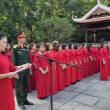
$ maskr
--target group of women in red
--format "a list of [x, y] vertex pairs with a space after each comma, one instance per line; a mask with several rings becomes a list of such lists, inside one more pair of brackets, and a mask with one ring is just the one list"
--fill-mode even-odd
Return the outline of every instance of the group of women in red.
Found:
[[[53, 75], [52, 83], [53, 81], [52, 88], [52, 93], [55, 94], [59, 91], [66, 89], [64, 88], [79, 81], [91, 75], [99, 72], [100, 71], [101, 71], [100, 78], [102, 80], [108, 80], [108, 78], [110, 74], [110, 71], [108, 74], [109, 68], [105, 65], [108, 65], [108, 60], [110, 61], [108, 57], [108, 56], [110, 53], [107, 48], [107, 46], [103, 46], [106, 44], [101, 45], [103, 44], [76, 44], [68, 43], [70, 44], [65, 43], [59, 44], [56, 42], [54, 43], [45, 43], [47, 44], [40, 43], [36, 45], [35, 43], [30, 44], [29, 49], [31, 50], [30, 54], [30, 58], [33, 65], [32, 70], [32, 74], [30, 78], [31, 87], [32, 89], [37, 90], [37, 97], [40, 98], [44, 98], [50, 95], [50, 67], [49, 62], [45, 59], [39, 57], [44, 57], [53, 59], [59, 61], [61, 61], [59, 62], [53, 62], [52, 65], [52, 77]], [[60, 62], [64, 62], [71, 65], [68, 65], [61, 63]], [[79, 68], [81, 67], [85, 68], [83, 69]], [[105, 63], [103, 62], [104, 60], [105, 62]]]
[[[110, 42], [106, 42], [102, 44], [77, 44], [68, 43], [70, 44], [64, 43], [60, 44], [57, 42], [53, 42], [55, 43], [48, 43], [44, 44], [42, 43], [38, 43], [37, 46], [34, 42], [29, 45], [30, 55], [30, 60], [32, 64], [31, 73], [32, 73], [29, 78], [29, 91], [33, 90], [37, 90], [37, 97], [41, 99], [46, 97], [50, 95], [50, 67], [48, 60], [44, 59], [47, 58], [59, 61], [57, 62], [52, 62], [52, 93], [54, 94], [58, 94], [56, 93], [65, 89], [65, 87], [66, 87], [79, 81], [93, 74], [100, 72], [100, 80], [108, 80], [110, 75]], [[4, 99], [6, 101], [0, 101], [0, 110], [5, 110], [9, 108], [11, 109], [9, 110], [15, 110], [13, 91], [11, 83], [12, 82], [10, 78], [19, 78], [17, 74], [12, 74], [15, 72], [10, 72], [22, 67], [26, 67], [28, 65], [14, 66], [12, 65], [11, 60], [11, 52], [10, 45], [7, 46], [7, 39], [5, 35], [1, 33], [0, 34], [0, 88], [1, 86], [0, 95], [0, 99]], [[8, 48], [5, 50], [6, 46]], [[81, 68], [79, 67], [83, 67], [83, 69]], [[13, 85], [14, 87], [14, 82]]]
[[[68, 44], [66, 43], [58, 44], [58, 42], [53, 42], [55, 43], [50, 43], [42, 44], [44, 43], [39, 43], [36, 45], [35, 43], [31, 43], [29, 46], [30, 51], [31, 49], [30, 56], [30, 60], [33, 66], [32, 65], [31, 71], [32, 69], [32, 74], [30, 75], [29, 82], [29, 91], [33, 90], [37, 90], [37, 97], [41, 99], [46, 97], [50, 95], [50, 67], [49, 63], [46, 59], [40, 58], [43, 57], [50, 58], [55, 60], [69, 64], [71, 65], [62, 64], [64, 63], [54, 62], [52, 64], [52, 93], [55, 94], [59, 91], [66, 89], [64, 88], [79, 81], [93, 74], [100, 72], [100, 79], [103, 80], [108, 80], [110, 74], [110, 70], [109, 66], [110, 62], [110, 55], [109, 44], [110, 43], [106, 42], [102, 44], [79, 44], [75, 43], [75, 44], [70, 43]], [[79, 67], [83, 67], [83, 69], [82, 69]], [[8, 55], [10, 56], [8, 51]]]

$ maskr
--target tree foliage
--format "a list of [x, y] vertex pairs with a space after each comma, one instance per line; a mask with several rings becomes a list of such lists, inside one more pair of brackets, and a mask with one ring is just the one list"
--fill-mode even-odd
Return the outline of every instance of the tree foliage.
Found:
[[[96, 5], [97, 1], [96, 3], [97, 0], [0, 0], [0, 31], [6, 33], [9, 39], [9, 42], [15, 42], [15, 36], [20, 30], [24, 31], [27, 35], [29, 41], [35, 41], [36, 39], [36, 42], [45, 41], [49, 41], [58, 40], [61, 42], [83, 42], [84, 40], [84, 33], [82, 29], [80, 27], [73, 23], [72, 18], [71, 20], [72, 15], [76, 16], [79, 18], [81, 17], [89, 11], [92, 7]], [[100, 0], [102, 3], [108, 6], [110, 6], [110, 4], [109, 0]]]

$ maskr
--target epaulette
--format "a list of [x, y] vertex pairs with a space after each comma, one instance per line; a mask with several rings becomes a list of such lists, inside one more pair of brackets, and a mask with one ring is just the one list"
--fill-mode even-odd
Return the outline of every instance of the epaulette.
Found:
[[29, 45], [24, 45], [25, 47], [29, 49]]
[[13, 45], [13, 48], [17, 48], [19, 46], [17, 45]]

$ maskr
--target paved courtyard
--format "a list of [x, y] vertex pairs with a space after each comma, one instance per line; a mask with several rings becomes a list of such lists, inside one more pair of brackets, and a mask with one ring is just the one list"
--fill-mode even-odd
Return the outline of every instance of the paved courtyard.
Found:
[[[79, 82], [75, 84], [65, 88], [65, 90], [60, 92], [53, 96], [54, 102], [54, 110], [110, 110], [110, 80], [108, 81], [100, 81], [99, 78], [99, 73], [88, 77]], [[34, 103], [36, 105], [30, 106], [26, 106], [27, 110], [50, 110], [50, 97], [49, 97], [46, 99], [40, 100], [36, 98], [36, 91], [33, 91], [28, 94], [28, 99]], [[17, 103], [16, 106], [16, 110], [20, 110], [18, 106], [17, 107]]]

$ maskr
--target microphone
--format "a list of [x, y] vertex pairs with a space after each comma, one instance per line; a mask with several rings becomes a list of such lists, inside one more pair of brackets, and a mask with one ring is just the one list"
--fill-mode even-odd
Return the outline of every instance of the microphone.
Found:
[[20, 49], [20, 51], [31, 52], [31, 50], [24, 49]]

